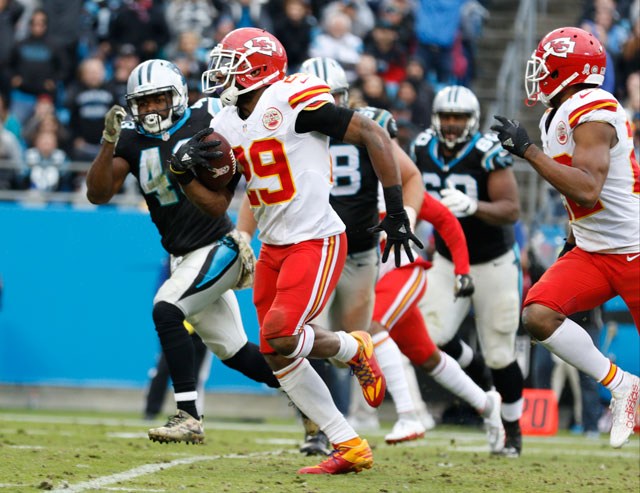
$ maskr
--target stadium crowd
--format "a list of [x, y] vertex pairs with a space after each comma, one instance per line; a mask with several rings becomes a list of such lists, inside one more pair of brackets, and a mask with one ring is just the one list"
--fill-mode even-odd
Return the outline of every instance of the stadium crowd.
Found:
[[[227, 2], [218, 0], [0, 0], [0, 159], [13, 161], [13, 170], [4, 165], [0, 172], [0, 189], [74, 191], [83, 186], [82, 174], [67, 171], [69, 161], [91, 162], [99, 147], [103, 116], [113, 103], [124, 105], [127, 76], [139, 62], [152, 58], [165, 58], [175, 62], [186, 75], [193, 100], [200, 98], [200, 77], [211, 48], [226, 34], [237, 27], [260, 27], [271, 31], [281, 40], [288, 54], [290, 72], [297, 71], [302, 61], [310, 56], [327, 56], [335, 59], [345, 68], [351, 87], [351, 101], [390, 110], [400, 125], [399, 141], [407, 147], [413, 136], [430, 125], [431, 105], [436, 91], [444, 84], [455, 83], [472, 87], [476, 72], [475, 53], [483, 25], [490, 14], [491, 0], [461, 0], [454, 2], [403, 0], [236, 0]], [[637, 1], [586, 0], [576, 24], [597, 34], [606, 46], [611, 64], [615, 67], [605, 85], [625, 103], [635, 122], [640, 123], [640, 75], [637, 70], [640, 50], [640, 25]]]

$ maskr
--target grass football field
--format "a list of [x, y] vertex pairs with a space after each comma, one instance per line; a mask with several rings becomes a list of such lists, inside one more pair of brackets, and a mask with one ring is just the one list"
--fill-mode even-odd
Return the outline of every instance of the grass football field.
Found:
[[422, 440], [398, 446], [386, 446], [383, 437], [386, 430], [366, 435], [374, 449], [375, 467], [356, 475], [328, 476], [295, 475], [298, 468], [318, 462], [318, 458], [302, 456], [298, 451], [302, 428], [295, 422], [248, 423], [228, 421], [206, 421], [207, 440], [204, 445], [167, 444], [151, 443], [145, 435], [150, 424], [130, 414], [102, 414], [82, 412], [26, 411], [0, 409], [0, 493], [51, 491], [62, 492], [175, 492], [310, 493], [481, 492], [640, 493], [640, 441], [636, 435], [621, 450], [610, 449], [607, 435], [597, 440], [561, 433], [554, 437], [524, 437], [524, 454], [517, 460], [489, 456], [482, 430], [465, 427], [437, 427]]

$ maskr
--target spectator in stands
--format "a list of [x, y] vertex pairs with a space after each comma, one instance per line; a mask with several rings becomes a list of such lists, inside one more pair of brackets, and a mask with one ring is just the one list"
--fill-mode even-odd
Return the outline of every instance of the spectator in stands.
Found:
[[302, 62], [307, 59], [313, 31], [317, 25], [317, 19], [311, 13], [308, 0], [284, 0], [283, 5], [283, 10], [284, 14], [274, 18], [273, 34], [281, 41], [287, 53], [290, 72], [297, 72]]
[[336, 12], [340, 12], [348, 16], [351, 22], [351, 32], [355, 35], [362, 39], [371, 31], [375, 23], [375, 19], [372, 11], [365, 0], [337, 0], [329, 3], [322, 9], [321, 18], [323, 23], [329, 16], [333, 16]]
[[380, 20], [364, 39], [364, 52], [370, 54], [376, 58], [377, 62], [377, 72], [383, 79], [388, 89], [394, 93], [398, 85], [406, 76], [405, 70], [407, 59], [407, 53], [406, 49], [399, 41], [399, 33], [393, 25], [384, 20]]
[[312, 43], [309, 53], [311, 57], [327, 57], [335, 59], [344, 69], [349, 83], [353, 82], [356, 78], [355, 67], [363, 51], [363, 40], [351, 32], [352, 23], [350, 17], [341, 11], [327, 13], [322, 24], [322, 31], [315, 39]]
[[383, 0], [378, 4], [377, 15], [378, 22], [384, 23], [393, 27], [398, 32], [398, 41], [407, 53], [413, 51], [415, 47], [415, 33], [414, 29], [415, 23], [415, 19], [413, 13], [413, 0]]
[[251, 27], [256, 27], [271, 31], [272, 27], [272, 20], [268, 10], [263, 0], [229, 0], [227, 3], [227, 13], [234, 22], [236, 28]]
[[8, 76], [10, 67], [9, 62], [12, 48], [15, 42], [15, 32], [16, 26], [24, 10], [24, 6], [17, 0], [0, 0], [0, 95], [8, 95], [10, 91], [10, 81]]
[[625, 108], [632, 127], [634, 148], [636, 159], [640, 160], [640, 71], [636, 71], [628, 76], [626, 84], [627, 94], [627, 99], [625, 103]]
[[111, 47], [107, 41], [109, 33], [109, 27], [111, 19], [115, 12], [117, 5], [103, 0], [85, 0], [83, 6], [78, 23], [79, 24], [78, 45], [78, 59], [82, 60], [90, 56], [101, 56], [106, 57], [111, 54]]
[[135, 46], [137, 52], [142, 60], [157, 58], [170, 39], [169, 27], [166, 21], [163, 4], [157, 0], [130, 0], [124, 2], [115, 12], [111, 20], [109, 28], [109, 41], [115, 51], [121, 44], [131, 44]]
[[212, 42], [210, 48], [213, 48], [217, 44], [230, 32], [235, 28], [235, 24], [233, 20], [230, 16], [224, 15], [218, 19], [216, 23]]
[[100, 141], [103, 128], [104, 116], [115, 102], [114, 96], [106, 86], [106, 76], [104, 63], [98, 58], [88, 58], [81, 63], [78, 70], [78, 81], [68, 90], [66, 105], [70, 113], [70, 127], [73, 139], [72, 157], [76, 160], [89, 161], [94, 159], [100, 147]]
[[48, 95], [55, 101], [57, 89], [56, 81], [60, 81], [65, 74], [66, 64], [63, 53], [52, 45], [47, 35], [48, 21], [46, 13], [42, 10], [35, 10], [30, 19], [28, 36], [14, 46], [10, 58], [11, 92], [11, 109], [18, 120], [23, 123], [30, 117], [38, 96], [43, 95]]
[[21, 188], [20, 183], [24, 172], [22, 163], [23, 151], [19, 140], [13, 133], [5, 128], [2, 120], [0, 117], [0, 190], [7, 190]]
[[629, 36], [623, 45], [621, 55], [621, 76], [626, 79], [629, 74], [637, 70], [640, 65], [640, 0], [635, 0], [632, 5], [629, 12], [630, 28], [630, 32]]
[[56, 134], [58, 141], [58, 146], [68, 154], [71, 152], [71, 135], [69, 131], [60, 121], [57, 115], [53, 102], [49, 96], [41, 96], [36, 103], [32, 117], [26, 122], [22, 130], [22, 137], [27, 147], [34, 147], [36, 138], [39, 133], [47, 131]]
[[134, 46], [130, 44], [125, 44], [120, 46], [116, 55], [113, 61], [112, 75], [106, 86], [113, 96], [116, 103], [124, 107], [126, 106], [126, 99], [127, 81], [130, 74], [136, 66], [141, 62]]
[[25, 154], [25, 161], [28, 167], [28, 188], [32, 190], [45, 191], [72, 191], [74, 186], [73, 181], [73, 175], [69, 172], [68, 165], [69, 163], [67, 155], [64, 151], [58, 148], [58, 142], [56, 134], [50, 131], [42, 131], [35, 136], [34, 147], [29, 148]]
[[362, 94], [364, 99], [368, 105], [387, 110], [391, 108], [391, 101], [386, 89], [384, 81], [379, 75], [373, 75], [366, 78], [362, 86]]
[[461, 9], [466, 0], [418, 0], [415, 12], [416, 23], [415, 28], [418, 43], [417, 52], [424, 64], [427, 77], [434, 79], [439, 84], [445, 85], [451, 83], [453, 74], [452, 57], [453, 46], [460, 27], [461, 15]]
[[170, 30], [171, 36], [174, 39], [178, 38], [181, 33], [187, 32], [191, 32], [202, 37], [211, 35], [214, 29], [214, 21], [220, 15], [221, 10], [214, 5], [222, 2], [207, 0], [173, 0], [167, 3], [165, 18]]
[[65, 69], [61, 79], [67, 84], [75, 74], [74, 69], [78, 62], [77, 56], [80, 28], [80, 19], [83, 8], [84, 0], [41, 0], [42, 9], [46, 14], [48, 19], [54, 20], [48, 25], [48, 39], [52, 43], [63, 53], [66, 61]]
[[602, 88], [614, 94], [618, 94], [618, 84], [624, 86], [624, 82], [615, 77], [616, 72], [619, 68], [619, 63], [623, 46], [625, 42], [629, 37], [630, 33], [628, 28], [625, 24], [618, 22], [618, 14], [616, 10], [615, 2], [608, 0], [603, 1], [596, 1], [593, 17], [585, 20], [581, 23], [580, 27], [588, 32], [592, 33], [602, 44], [606, 50], [607, 60], [607, 67], [611, 67], [615, 70], [608, 70], [605, 76], [605, 81]]
[[461, 14], [461, 19], [460, 32], [463, 52], [467, 62], [466, 74], [461, 78], [460, 83], [468, 87], [476, 75], [476, 59], [479, 39], [482, 35], [484, 24], [489, 17], [489, 12], [478, 0], [467, 0], [462, 7]]
[[0, 90], [0, 125], [10, 132], [13, 133], [20, 142], [22, 141], [22, 127], [20, 123], [14, 115], [10, 112], [8, 102], [8, 94], [3, 94]]

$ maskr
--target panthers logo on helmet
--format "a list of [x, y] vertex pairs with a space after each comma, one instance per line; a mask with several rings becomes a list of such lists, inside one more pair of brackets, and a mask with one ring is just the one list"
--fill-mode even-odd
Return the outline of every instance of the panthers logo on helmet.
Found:
[[250, 39], [244, 43], [244, 47], [253, 52], [262, 54], [268, 56], [272, 56], [277, 50], [277, 45], [273, 40], [266, 36], [261, 36], [254, 38]]
[[569, 53], [574, 53], [575, 46], [575, 42], [568, 37], [560, 37], [552, 40], [545, 44], [543, 48], [545, 51], [545, 58], [549, 56], [549, 55], [553, 55], [558, 57], [567, 58]]

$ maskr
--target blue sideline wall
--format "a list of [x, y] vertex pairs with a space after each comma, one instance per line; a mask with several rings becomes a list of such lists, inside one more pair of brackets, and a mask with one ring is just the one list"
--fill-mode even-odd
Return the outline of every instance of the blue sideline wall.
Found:
[[[148, 371], [155, 366], [159, 345], [151, 317], [152, 300], [159, 283], [162, 262], [166, 255], [160, 244], [158, 233], [146, 212], [108, 206], [82, 209], [64, 205], [35, 207], [27, 207], [16, 204], [0, 203], [0, 278], [2, 282], [0, 301], [0, 383], [11, 384], [144, 388], [148, 381]], [[207, 388], [213, 390], [263, 392], [268, 389], [227, 368], [215, 359]], [[258, 342], [258, 327], [249, 289], [238, 293], [246, 329], [250, 340]]]

